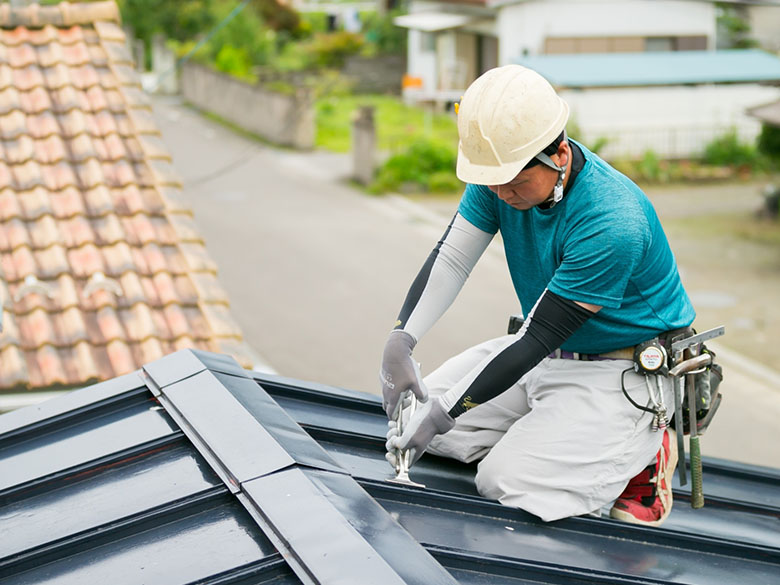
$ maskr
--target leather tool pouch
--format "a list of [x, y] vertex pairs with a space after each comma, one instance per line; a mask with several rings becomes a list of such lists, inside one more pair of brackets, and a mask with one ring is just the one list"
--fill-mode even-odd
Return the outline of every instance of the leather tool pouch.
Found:
[[[711, 364], [698, 373], [688, 374], [694, 376], [694, 386], [696, 394], [697, 413], [696, 411], [697, 432], [700, 436], [705, 432], [716, 413], [720, 405], [722, 398], [719, 387], [723, 379], [723, 371], [721, 365], [716, 362], [716, 354], [702, 345], [701, 353], [709, 353], [712, 357]], [[690, 433], [688, 411], [688, 398], [686, 389], [683, 399], [683, 431], [686, 435]], [[673, 417], [670, 423], [671, 427], [676, 429], [676, 422]]]

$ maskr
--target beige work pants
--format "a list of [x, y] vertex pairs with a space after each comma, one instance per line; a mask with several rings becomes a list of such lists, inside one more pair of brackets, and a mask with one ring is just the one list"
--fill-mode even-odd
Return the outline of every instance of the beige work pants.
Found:
[[[541, 363], [499, 396], [464, 413], [451, 431], [434, 439], [427, 451], [466, 462], [480, 460], [475, 481], [478, 492], [507, 506], [523, 509], [547, 521], [590, 513], [614, 501], [632, 478], [653, 461], [661, 444], [663, 433], [650, 431], [652, 415], [632, 406], [621, 391], [621, 376], [625, 369], [625, 388], [637, 404], [650, 405], [645, 377], [633, 373], [631, 360], [585, 361], [545, 358]], [[516, 336], [504, 336], [473, 347], [447, 361], [424, 379], [432, 398], [448, 391], [461, 395], [464, 380], [473, 380], [489, 360], [491, 355], [516, 340]], [[673, 412], [673, 395], [670, 380], [661, 377], [665, 404], [670, 417]]]

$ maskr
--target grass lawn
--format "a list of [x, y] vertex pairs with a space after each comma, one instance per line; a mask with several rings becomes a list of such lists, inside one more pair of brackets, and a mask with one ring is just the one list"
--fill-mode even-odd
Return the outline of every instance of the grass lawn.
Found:
[[421, 107], [405, 106], [399, 97], [379, 95], [362, 95], [356, 96], [330, 97], [319, 100], [316, 105], [316, 147], [337, 152], [349, 152], [351, 148], [351, 135], [352, 121], [356, 111], [362, 105], [372, 105], [375, 109], [375, 120], [377, 127], [378, 149], [393, 154], [405, 149], [411, 142], [418, 138], [426, 138], [444, 142], [451, 145], [453, 149], [457, 148], [457, 129], [454, 113], [434, 113]]

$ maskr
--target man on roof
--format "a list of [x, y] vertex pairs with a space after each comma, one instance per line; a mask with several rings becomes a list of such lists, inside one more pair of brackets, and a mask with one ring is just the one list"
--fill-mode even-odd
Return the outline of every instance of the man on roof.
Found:
[[[395, 325], [385, 345], [380, 373], [384, 407], [389, 418], [387, 458], [393, 466], [400, 450], [410, 450], [412, 463], [426, 451], [466, 462], [479, 461], [475, 484], [481, 495], [527, 511], [546, 521], [596, 512], [611, 503], [611, 517], [646, 525], [660, 525], [672, 508], [671, 476], [677, 460], [676, 443], [664, 424], [662, 408], [673, 409], [673, 389], [668, 377], [635, 373], [632, 362], [636, 345], [659, 337], [661, 341], [689, 328], [696, 314], [680, 280], [673, 254], [651, 203], [637, 185], [565, 133], [570, 108], [541, 75], [517, 64], [492, 69], [473, 82], [462, 97], [457, 114], [459, 137], [457, 176], [467, 184], [456, 214], [412, 284]], [[526, 319], [518, 332], [482, 342], [447, 361], [423, 380], [411, 351], [452, 303], [478, 260], [498, 231], [502, 235], [508, 267]], [[398, 436], [395, 420], [408, 391], [423, 402]]]

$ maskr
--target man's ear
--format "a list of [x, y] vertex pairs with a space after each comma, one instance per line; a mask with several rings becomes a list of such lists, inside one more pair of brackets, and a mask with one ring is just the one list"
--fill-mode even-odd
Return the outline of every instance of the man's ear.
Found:
[[557, 164], [562, 167], [566, 167], [568, 163], [571, 154], [571, 150], [569, 145], [567, 141], [562, 141], [559, 145], [557, 154], [558, 158]]

